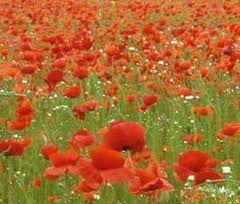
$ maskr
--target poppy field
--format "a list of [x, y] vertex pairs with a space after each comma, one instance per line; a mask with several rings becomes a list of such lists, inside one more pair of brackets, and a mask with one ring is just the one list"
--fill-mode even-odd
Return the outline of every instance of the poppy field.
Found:
[[240, 0], [121, 0], [117, 1], [105, 0], [0, 0], [0, 204], [73, 204], [78, 203], [105, 204], [240, 204], [240, 13]]

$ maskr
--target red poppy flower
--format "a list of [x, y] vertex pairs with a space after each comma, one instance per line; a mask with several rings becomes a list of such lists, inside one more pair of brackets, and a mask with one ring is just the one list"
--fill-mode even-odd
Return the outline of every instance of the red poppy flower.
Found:
[[90, 135], [88, 131], [84, 129], [83, 129], [81, 130], [80, 130], [73, 134], [72, 138], [68, 142], [73, 148], [78, 149], [85, 147], [94, 143], [95, 139], [95, 137], [91, 135]]
[[138, 111], [140, 112], [144, 112], [148, 110], [150, 107], [143, 104], [142, 105], [138, 107]]
[[64, 39], [62, 35], [60, 34], [56, 35], [47, 37], [43, 37], [42, 40], [44, 42], [46, 42], [52, 44], [60, 44], [64, 42]]
[[64, 81], [64, 74], [62, 70], [56, 69], [51, 71], [50, 71], [47, 76], [45, 80], [47, 83], [49, 87], [49, 91], [53, 91], [58, 83], [62, 81]]
[[208, 170], [211, 171], [217, 165], [217, 161], [212, 159], [211, 158], [209, 154], [210, 153], [198, 151], [189, 151], [184, 153], [178, 158], [178, 163], [176, 163], [174, 167], [175, 167], [176, 178], [182, 181], [186, 181], [190, 175], [196, 176], [194, 175], [196, 175], [200, 172]]
[[47, 200], [49, 201], [47, 202], [53, 204], [58, 202], [59, 200], [60, 202], [60, 197], [55, 195], [51, 195], [53, 196], [48, 196]]
[[198, 185], [207, 181], [208, 180], [212, 181], [216, 180], [223, 179], [223, 175], [219, 173], [216, 173], [212, 171], [202, 171], [195, 175], [194, 182], [195, 185]]
[[131, 178], [132, 174], [131, 170], [127, 169], [129, 168], [124, 167], [120, 167], [120, 168], [111, 169], [103, 170], [101, 171], [101, 175], [103, 179], [106, 183], [116, 184], [121, 183], [127, 181]]
[[24, 52], [22, 58], [27, 61], [30, 62], [36, 62], [37, 60], [37, 53], [34, 51], [33, 51], [28, 50]]
[[91, 66], [95, 65], [97, 60], [99, 56], [100, 55], [96, 52], [93, 53], [89, 52], [81, 52], [80, 54], [75, 56], [74, 59], [78, 66], [74, 66], [74, 68], [78, 68], [88, 71], [88, 67]]
[[45, 159], [49, 160], [49, 156], [52, 154], [57, 152], [58, 150], [57, 146], [53, 144], [47, 144], [41, 147], [41, 153], [44, 157]]
[[197, 135], [188, 135], [184, 136], [183, 140], [188, 144], [193, 145], [201, 142], [203, 138], [203, 135], [199, 134], [195, 134]]
[[184, 33], [185, 31], [185, 29], [183, 28], [174, 28], [173, 30], [172, 28], [172, 33], [174, 37], [178, 37]]
[[174, 71], [177, 73], [184, 73], [190, 69], [192, 65], [191, 62], [187, 61], [182, 61], [184, 62], [176, 62], [174, 66]]
[[191, 94], [191, 90], [188, 88], [183, 88], [179, 90], [178, 89], [177, 95], [181, 97], [183, 96], [184, 97], [192, 95]]
[[103, 145], [99, 145], [90, 151], [90, 157], [92, 158], [92, 162], [94, 166], [98, 169], [102, 170], [107, 169], [113, 169], [123, 167], [125, 161], [122, 155], [117, 151], [109, 149], [105, 146]]
[[68, 151], [64, 152], [56, 152], [52, 154], [49, 155], [49, 160], [52, 162], [53, 166], [58, 167], [73, 165], [74, 166], [77, 162], [79, 158], [79, 155], [74, 151], [76, 150], [70, 149]]
[[208, 115], [213, 112], [213, 111], [212, 107], [207, 107], [195, 106], [197, 107], [193, 107], [192, 112], [197, 115], [201, 116], [205, 116]]
[[158, 101], [158, 97], [155, 95], [144, 95], [143, 98], [143, 104], [146, 106], [150, 106], [157, 102]]
[[145, 193], [145, 194], [150, 195], [154, 193], [159, 193], [173, 191], [173, 187], [166, 179], [166, 177], [165, 172], [159, 169], [158, 163], [154, 163], [150, 165], [147, 169], [137, 168], [133, 171], [135, 172], [133, 177], [129, 180], [129, 191], [131, 194], [138, 195]]
[[83, 104], [77, 106], [75, 106], [72, 111], [73, 111], [74, 118], [75, 116], [77, 119], [84, 120], [85, 118], [85, 116], [88, 111], [87, 107]]
[[93, 43], [93, 40], [88, 37], [85, 37], [81, 39], [73, 39], [72, 43], [72, 47], [76, 49], [83, 50], [88, 50], [92, 47]]
[[109, 54], [107, 55], [111, 57], [116, 56], [114, 57], [119, 56], [121, 55], [121, 50], [119, 45], [113, 43], [106, 46], [106, 53]]
[[106, 95], [111, 96], [116, 96], [118, 94], [119, 86], [116, 84], [111, 84], [107, 86], [106, 89]]
[[66, 170], [66, 168], [57, 168], [53, 166], [46, 168], [43, 175], [44, 175], [45, 178], [50, 181], [55, 181], [61, 176], [65, 174]]
[[85, 114], [91, 111], [97, 110], [98, 108], [98, 103], [95, 101], [89, 101], [85, 102], [79, 105], [74, 107], [73, 109], [73, 113], [75, 117], [81, 120], [84, 120], [85, 118]]
[[26, 148], [32, 145], [33, 141], [33, 139], [28, 137], [20, 139], [17, 141], [25, 148]]
[[156, 29], [153, 24], [145, 24], [142, 30], [142, 33], [146, 35], [154, 35], [156, 33]]
[[75, 193], [76, 192], [88, 193], [97, 191], [99, 189], [99, 185], [98, 183], [90, 182], [86, 180], [82, 180], [74, 189]]
[[85, 67], [83, 67], [75, 66], [72, 71], [73, 72], [73, 76], [79, 79], [84, 79], [88, 77], [89, 73], [88, 69]]
[[138, 152], [143, 150], [145, 143], [145, 130], [143, 126], [135, 122], [120, 121], [120, 122], [112, 124], [108, 129], [108, 131], [104, 134], [103, 139], [105, 144], [115, 150], [120, 151], [125, 150], [129, 150], [133, 152]]
[[205, 79], [209, 79], [209, 70], [206, 68], [202, 68], [201, 70], [200, 68], [200, 73], [202, 78]]
[[18, 107], [16, 109], [15, 113], [17, 117], [17, 118], [22, 119], [27, 118], [25, 119], [32, 118], [34, 110], [33, 109], [31, 105], [31, 101], [27, 98], [25, 99], [23, 99], [20, 103]]
[[92, 161], [88, 159], [80, 158], [77, 165], [78, 167], [78, 175], [82, 177], [83, 177], [83, 179], [74, 189], [74, 191], [84, 193], [93, 193], [97, 191], [100, 187], [103, 182], [103, 179], [99, 171], [93, 166]]
[[36, 189], [39, 189], [41, 187], [41, 183], [42, 184], [40, 179], [39, 178], [35, 178], [32, 182], [32, 187]]
[[24, 129], [30, 126], [31, 122], [34, 112], [33, 108], [32, 107], [31, 102], [28, 98], [24, 98], [19, 101], [19, 105], [16, 109], [15, 114], [17, 118], [9, 124], [8, 129], [9, 132], [15, 131], [15, 130], [19, 131]]
[[8, 130], [9, 132], [18, 131], [22, 130], [28, 127], [29, 125], [29, 121], [24, 120], [20, 119], [18, 119], [16, 120], [11, 122], [8, 126]]
[[79, 156], [73, 149], [69, 149], [68, 151], [64, 152], [58, 152], [58, 151], [49, 155], [49, 159], [51, 162], [53, 166], [51, 166], [45, 169], [44, 173], [44, 177], [49, 180], [54, 181], [58, 179], [58, 178], [66, 173], [70, 173], [74, 175], [78, 175], [78, 169], [76, 166]]
[[69, 98], [75, 98], [79, 96], [81, 92], [81, 86], [79, 85], [73, 85], [75, 86], [68, 87], [64, 89], [62, 95], [65, 96]]
[[55, 60], [52, 65], [54, 68], [58, 68], [61, 69], [65, 68], [66, 64], [67, 64], [67, 60], [65, 58], [61, 58], [56, 60]]
[[[102, 183], [110, 183], [114, 184], [119, 183], [126, 181], [130, 178], [131, 174], [131, 173], [127, 168], [123, 167], [124, 161], [124, 159], [119, 152], [112, 150], [108, 149], [102, 145], [101, 145], [99, 146], [98, 146], [90, 152], [90, 157], [91, 155], [92, 160], [82, 159], [80, 158], [77, 164], [78, 170], [78, 175], [81, 175], [92, 187], [92, 185], [99, 188]], [[106, 155], [102, 154], [106, 153]]]
[[79, 175], [80, 175], [87, 181], [94, 184], [95, 185], [97, 184], [99, 186], [103, 183], [103, 179], [100, 173], [100, 171], [95, 168], [92, 162], [92, 160], [88, 159], [80, 158], [77, 164]]
[[8, 52], [9, 54], [8, 49], [2, 49], [0, 53], [1, 53], [1, 55], [5, 57], [8, 56]]
[[28, 65], [24, 65], [21, 69], [22, 74], [28, 75], [26, 74], [33, 75], [34, 74], [37, 69], [37, 68], [36, 64], [26, 64]]
[[0, 140], [0, 153], [7, 156], [19, 156], [23, 155], [25, 148], [26, 148], [31, 145], [32, 141], [30, 138], [25, 138], [23, 139], [17, 139], [19, 140], [11, 139], [4, 139]]
[[136, 95], [128, 95], [126, 98], [126, 102], [128, 103], [132, 103], [136, 101], [137, 98]]
[[217, 132], [217, 136], [221, 139], [224, 139], [228, 137], [230, 138], [234, 138], [236, 137], [240, 130], [240, 124], [238, 123], [227, 123], [229, 124], [224, 124], [224, 126], [222, 130], [218, 133]]
[[17, 68], [10, 64], [4, 63], [5, 64], [0, 64], [0, 77], [7, 78], [14, 78], [19, 72], [19, 70]]

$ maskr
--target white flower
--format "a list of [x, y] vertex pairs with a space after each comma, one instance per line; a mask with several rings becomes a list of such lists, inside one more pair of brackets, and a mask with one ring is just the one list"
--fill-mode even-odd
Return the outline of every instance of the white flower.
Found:
[[131, 51], [135, 51], [137, 49], [134, 47], [129, 47], [128, 50]]
[[195, 178], [194, 175], [189, 175], [187, 180], [190, 181], [194, 181]]
[[223, 173], [226, 174], [231, 173], [231, 168], [228, 166], [223, 166], [222, 169]]
[[94, 194], [94, 199], [96, 200], [100, 200], [100, 195]]
[[164, 61], [160, 60], [159, 62], [158, 60], [158, 64], [163, 65], [165, 64]]
[[194, 99], [194, 96], [190, 95], [189, 96], [185, 96], [186, 101], [187, 100], [191, 100]]

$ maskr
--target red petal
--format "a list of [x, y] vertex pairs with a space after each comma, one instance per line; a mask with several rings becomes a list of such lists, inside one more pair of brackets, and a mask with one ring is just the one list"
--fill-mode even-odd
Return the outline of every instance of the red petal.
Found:
[[129, 180], [132, 174], [131, 173], [128, 169], [124, 168], [119, 168], [117, 169], [105, 170], [101, 171], [101, 174], [103, 178], [106, 181], [104, 182], [108, 182], [114, 184], [124, 182]]
[[201, 172], [197, 174], [196, 174], [195, 178], [194, 182], [195, 180], [194, 184], [197, 185], [203, 183], [207, 180], [212, 180], [210, 181], [218, 180], [223, 178], [223, 175], [221, 174], [210, 171], [203, 171], [205, 172]]
[[104, 145], [99, 145], [90, 151], [90, 155], [92, 159], [93, 165], [98, 169], [104, 170], [109, 169], [114, 169], [119, 168], [123, 166], [125, 161], [124, 160], [123, 156], [118, 152], [117, 151], [106, 148]]
[[58, 179], [59, 177], [60, 176], [64, 174], [66, 170], [66, 168], [64, 167], [59, 168], [53, 167], [49, 167], [45, 169], [44, 173], [44, 177], [49, 180], [54, 181]]

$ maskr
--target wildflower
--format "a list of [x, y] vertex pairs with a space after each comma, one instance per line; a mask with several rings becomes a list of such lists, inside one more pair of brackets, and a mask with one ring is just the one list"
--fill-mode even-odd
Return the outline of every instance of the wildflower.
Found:
[[188, 135], [184, 136], [183, 140], [185, 141], [183, 142], [187, 142], [186, 143], [191, 145], [196, 144], [201, 142], [203, 138], [203, 135], [199, 134], [195, 134], [197, 135]]
[[198, 151], [188, 151], [179, 156], [178, 161], [174, 166], [176, 178], [181, 181], [186, 181], [191, 174], [195, 177], [195, 184], [198, 184], [208, 179], [212, 180], [222, 178], [222, 176], [221, 175], [214, 172], [213, 168], [217, 165], [217, 161], [212, 159], [211, 158], [209, 154], [210, 153]]
[[133, 152], [138, 152], [143, 150], [145, 143], [145, 130], [143, 126], [135, 122], [122, 121], [111, 124], [106, 133], [104, 134], [103, 139], [104, 144], [115, 150], [120, 151], [125, 150], [129, 150]]
[[94, 166], [98, 169], [104, 170], [105, 169], [113, 169], [123, 167], [124, 163], [124, 159], [121, 154], [117, 151], [106, 148], [104, 145], [99, 145], [90, 151], [90, 157], [92, 158], [92, 162]]
[[192, 111], [193, 113], [200, 116], [206, 116], [213, 112], [213, 111], [212, 107], [207, 107], [209, 106], [205, 107], [198, 106], [194, 107], [193, 106]]
[[143, 104], [146, 106], [150, 106], [157, 102], [158, 101], [158, 97], [155, 95], [144, 95], [143, 98]]
[[49, 160], [50, 155], [57, 152], [58, 150], [57, 146], [53, 144], [47, 144], [41, 147], [41, 153], [45, 159]]
[[145, 169], [139, 168], [135, 168], [134, 171], [134, 175], [129, 181], [129, 191], [131, 194], [138, 195], [145, 194], [149, 195], [153, 195], [157, 193], [160, 194], [163, 192], [169, 192], [173, 191], [173, 187], [166, 179], [166, 175], [164, 171], [160, 169], [159, 165], [154, 162], [148, 166], [149, 167]]
[[217, 137], [221, 139], [230, 138], [235, 138], [239, 132], [240, 130], [240, 124], [238, 123], [226, 123], [228, 124], [224, 124], [224, 126], [222, 130], [218, 133], [217, 132]]
[[30, 138], [25, 138], [21, 139], [17, 139], [19, 140], [11, 139], [1, 139], [0, 142], [0, 154], [2, 154], [8, 156], [19, 156], [23, 155], [25, 149], [31, 145], [32, 141], [32, 139]]
[[49, 180], [52, 181], [54, 181], [58, 179], [58, 178], [66, 173], [77, 174], [77, 167], [75, 167], [79, 158], [79, 155], [72, 149], [70, 149], [65, 152], [60, 152], [58, 151], [49, 155], [49, 160], [52, 164], [52, 166], [46, 168], [44, 172], [44, 177]]
[[47, 76], [45, 80], [48, 85], [50, 93], [51, 92], [55, 89], [55, 88], [58, 83], [62, 81], [64, 81], [64, 75], [63, 71], [58, 69], [53, 69], [55, 70], [50, 71]]
[[78, 149], [85, 147], [94, 143], [95, 139], [95, 137], [90, 134], [89, 133], [87, 130], [83, 129], [80, 130], [74, 133], [72, 137], [68, 142], [73, 148]]
[[62, 95], [69, 98], [75, 98], [79, 96], [81, 92], [81, 86], [79, 85], [73, 85], [75, 86], [68, 87], [64, 89]]

